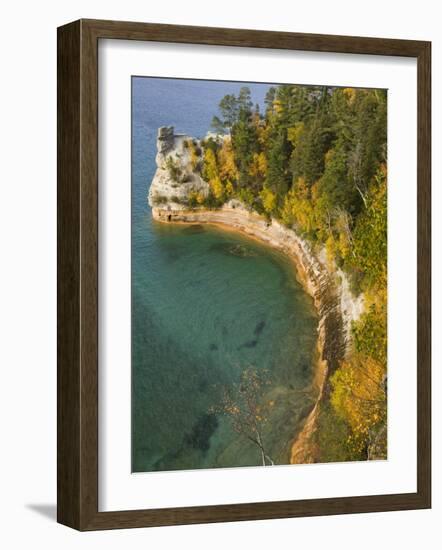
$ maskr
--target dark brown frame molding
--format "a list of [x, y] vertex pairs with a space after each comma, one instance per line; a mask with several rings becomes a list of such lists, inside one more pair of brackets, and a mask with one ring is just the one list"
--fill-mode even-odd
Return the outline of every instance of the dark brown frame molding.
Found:
[[[58, 467], [58, 522], [80, 530], [91, 530], [338, 514], [431, 508], [431, 349], [431, 235], [431, 42], [247, 30], [92, 20], [80, 20], [58, 28], [58, 211], [57, 218], [58, 240]], [[102, 38], [325, 52], [417, 57], [418, 77], [418, 168], [417, 172], [418, 246], [417, 393], [418, 421], [417, 492], [413, 493], [191, 507], [105, 512], [98, 512], [98, 166], [98, 40]]]

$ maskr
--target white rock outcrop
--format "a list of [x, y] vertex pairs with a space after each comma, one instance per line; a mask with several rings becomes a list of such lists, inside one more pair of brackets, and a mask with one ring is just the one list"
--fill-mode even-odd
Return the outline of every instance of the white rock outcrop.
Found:
[[202, 155], [201, 145], [199, 140], [183, 134], [174, 134], [174, 127], [160, 127], [158, 131], [156, 160], [157, 168], [148, 193], [148, 202], [152, 208], [158, 207], [179, 210], [186, 208], [186, 203], [191, 193], [197, 193], [207, 196], [209, 191], [209, 186], [192, 164], [191, 148]]

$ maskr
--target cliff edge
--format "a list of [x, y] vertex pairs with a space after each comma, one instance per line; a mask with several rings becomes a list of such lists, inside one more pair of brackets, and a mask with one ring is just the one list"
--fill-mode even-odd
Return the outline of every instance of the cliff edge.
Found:
[[202, 155], [201, 141], [187, 136], [174, 134], [173, 127], [159, 128], [157, 144], [157, 169], [149, 190], [148, 199], [154, 219], [161, 222], [218, 224], [240, 231], [284, 252], [295, 264], [299, 280], [313, 299], [319, 316], [317, 348], [317, 361], [314, 382], [317, 388], [318, 397], [300, 432], [294, 436], [291, 455], [291, 463], [316, 462], [320, 459], [314, 437], [320, 405], [327, 394], [329, 377], [351, 348], [351, 323], [358, 319], [364, 308], [363, 296], [355, 297], [351, 294], [349, 282], [344, 272], [327, 265], [323, 249], [315, 253], [309, 243], [296, 233], [294, 229], [286, 227], [276, 220], [269, 220], [246, 207], [242, 202], [233, 198], [215, 210], [200, 206], [189, 207], [189, 196], [195, 192], [207, 197], [210, 189], [196, 168], [197, 159]]

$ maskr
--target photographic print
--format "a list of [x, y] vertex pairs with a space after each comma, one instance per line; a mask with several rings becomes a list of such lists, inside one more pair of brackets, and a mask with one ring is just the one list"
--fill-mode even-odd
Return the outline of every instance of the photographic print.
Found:
[[132, 212], [131, 224], [132, 326], [132, 472], [145, 472], [236, 467], [272, 467], [280, 465], [377, 460], [387, 460], [387, 90], [381, 89], [197, 80], [133, 76], [132, 81]]

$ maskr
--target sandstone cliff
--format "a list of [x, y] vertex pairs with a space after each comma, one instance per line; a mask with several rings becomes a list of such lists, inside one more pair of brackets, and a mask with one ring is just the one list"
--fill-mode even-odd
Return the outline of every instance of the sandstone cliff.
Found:
[[149, 190], [148, 201], [151, 207], [166, 205], [176, 210], [182, 209], [182, 202], [186, 200], [191, 193], [200, 193], [206, 197], [209, 191], [209, 186], [202, 178], [193, 165], [191, 151], [201, 152], [200, 141], [183, 134], [174, 134], [174, 127], [162, 127], [158, 129], [157, 144], [157, 152], [156, 159], [157, 169]]
[[[258, 239], [283, 252], [293, 260], [296, 266], [298, 276], [305, 289], [313, 298], [318, 314], [317, 366], [315, 380], [318, 396], [316, 403], [306, 420], [304, 427], [293, 441], [291, 463], [316, 462], [319, 458], [314, 439], [320, 403], [327, 393], [329, 376], [349, 350], [351, 345], [351, 323], [359, 317], [363, 310], [363, 296], [355, 297], [351, 294], [349, 282], [344, 272], [327, 265], [323, 250], [314, 252], [309, 244], [292, 229], [287, 228], [275, 220], [268, 220], [247, 208], [239, 200], [230, 200], [218, 209], [209, 210], [203, 207], [191, 208], [185, 205], [185, 200], [189, 193], [195, 190], [208, 194], [209, 187], [199, 174], [192, 174], [189, 165], [190, 161], [183, 145], [184, 140], [193, 138], [173, 135], [173, 128], [160, 128], [158, 138], [157, 170], [149, 191], [149, 203], [152, 207], [153, 217], [160, 222], [191, 223], [208, 223], [224, 225], [242, 232]], [[190, 178], [177, 186], [166, 166], [167, 158], [173, 158]]]

